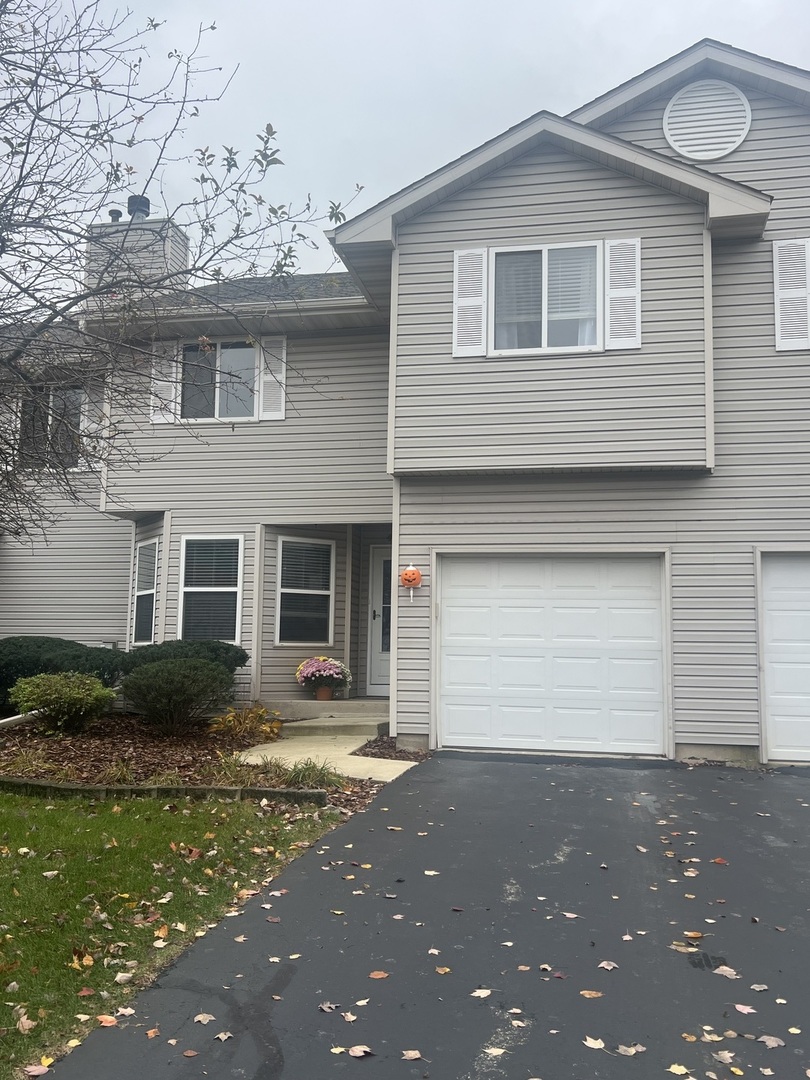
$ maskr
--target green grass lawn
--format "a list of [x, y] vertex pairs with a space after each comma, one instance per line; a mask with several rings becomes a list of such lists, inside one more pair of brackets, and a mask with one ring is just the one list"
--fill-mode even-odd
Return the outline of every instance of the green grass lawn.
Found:
[[18, 1080], [25, 1065], [45, 1064], [100, 1024], [98, 1016], [113, 1016], [164, 965], [227, 910], [232, 909], [336, 822], [333, 811], [299, 807], [284, 815], [272, 814], [253, 802], [233, 803], [180, 801], [174, 806], [150, 799], [94, 802], [77, 799], [47, 800], [0, 794], [0, 1080]]

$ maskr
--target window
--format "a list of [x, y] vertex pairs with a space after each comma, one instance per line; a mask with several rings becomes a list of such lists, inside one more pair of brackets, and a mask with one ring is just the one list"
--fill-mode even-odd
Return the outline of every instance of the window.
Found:
[[52, 388], [44, 386], [33, 386], [21, 402], [18, 450], [19, 463], [22, 468], [38, 468], [49, 467], [76, 468], [80, 461], [81, 439], [87, 428], [87, 403], [85, 391], [80, 386]]
[[279, 579], [277, 621], [277, 643], [314, 644], [332, 644], [335, 546], [334, 542], [291, 538], [279, 538]]
[[155, 347], [152, 376], [152, 422], [159, 423], [182, 421], [216, 421], [235, 422], [285, 419], [286, 347], [285, 338], [263, 338], [260, 344], [251, 340], [187, 343], [178, 350], [170, 344], [161, 344]]
[[242, 537], [184, 537], [182, 549], [180, 615], [181, 637], [186, 640], [216, 639], [235, 643], [239, 643], [239, 626], [242, 562]]
[[810, 237], [793, 240], [777, 241], [773, 244], [774, 264], [775, 321], [775, 346], [778, 351], [804, 350], [810, 348]]
[[145, 541], [137, 544], [135, 559], [135, 608], [132, 640], [134, 644], [145, 644], [152, 643], [154, 639], [154, 616], [156, 584], [158, 541]]
[[618, 348], [637, 348], [641, 346], [640, 306], [640, 239], [584, 242], [515, 248], [473, 249], [455, 252], [453, 356], [494, 356], [526, 353], [599, 351]]

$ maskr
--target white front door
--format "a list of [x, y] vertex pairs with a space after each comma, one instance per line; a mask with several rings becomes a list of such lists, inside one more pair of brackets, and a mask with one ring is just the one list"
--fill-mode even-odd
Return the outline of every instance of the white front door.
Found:
[[765, 712], [767, 757], [772, 761], [810, 762], [810, 553], [764, 553], [762, 559], [764, 631], [764, 660]]
[[387, 546], [371, 546], [370, 551], [370, 584], [369, 647], [367, 693], [371, 696], [388, 696], [390, 679], [391, 604], [392, 570], [391, 548]]
[[446, 556], [441, 563], [441, 657], [440, 746], [661, 755], [665, 749], [662, 594], [661, 561], [656, 557], [578, 557], [531, 555], [507, 556]]

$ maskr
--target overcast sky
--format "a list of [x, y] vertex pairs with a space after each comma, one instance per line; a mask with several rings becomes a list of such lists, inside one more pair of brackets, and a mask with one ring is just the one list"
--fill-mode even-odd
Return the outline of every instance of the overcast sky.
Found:
[[[223, 102], [206, 110], [187, 139], [192, 144], [252, 146], [254, 133], [270, 120], [278, 131], [284, 167], [274, 173], [276, 201], [297, 203], [310, 191], [319, 207], [350, 198], [358, 183], [364, 188], [350, 212], [360, 211], [541, 109], [563, 114], [708, 36], [796, 66], [810, 68], [810, 0], [431, 0], [307, 0], [164, 0], [161, 6], [145, 0], [129, 0], [137, 22], [151, 15], [166, 20], [153, 49], [157, 57], [174, 45], [184, 48], [200, 23], [216, 22], [217, 30], [206, 37], [206, 52], [225, 69], [240, 68]], [[302, 261], [304, 271], [327, 270], [331, 260], [329, 245], [315, 230], [321, 250]]]

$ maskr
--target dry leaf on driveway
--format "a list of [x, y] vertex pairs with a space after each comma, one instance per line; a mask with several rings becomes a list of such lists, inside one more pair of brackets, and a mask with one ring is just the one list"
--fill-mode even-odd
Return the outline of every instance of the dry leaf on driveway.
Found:
[[407, 1060], [423, 1060], [420, 1050], [403, 1050], [402, 1053], [403, 1056], [402, 1059]]
[[374, 971], [370, 972], [368, 978], [376, 980], [386, 979], [389, 977], [389, 973], [379, 970]]
[[732, 968], [726, 965], [721, 965], [713, 970], [713, 973], [723, 976], [730, 979], [738, 979], [742, 977]]
[[598, 964], [598, 968], [610, 971], [617, 969], [619, 965], [614, 962], [610, 961], [603, 961]]
[[736, 1004], [735, 1002], [734, 1008], [739, 1012], [745, 1014], [749, 1014], [756, 1013], [757, 1010], [750, 1006], [742, 1004]]
[[600, 1049], [604, 1049], [605, 1045], [603, 1039], [595, 1039], [587, 1035], [583, 1040], [583, 1044], [591, 1048]]
[[200, 1013], [194, 1016], [194, 1023], [200, 1023], [206, 1025], [211, 1021], [216, 1019], [213, 1014], [205, 1013]]
[[486, 998], [490, 996], [493, 990], [489, 989], [477, 989], [470, 994], [470, 996], [478, 998]]

